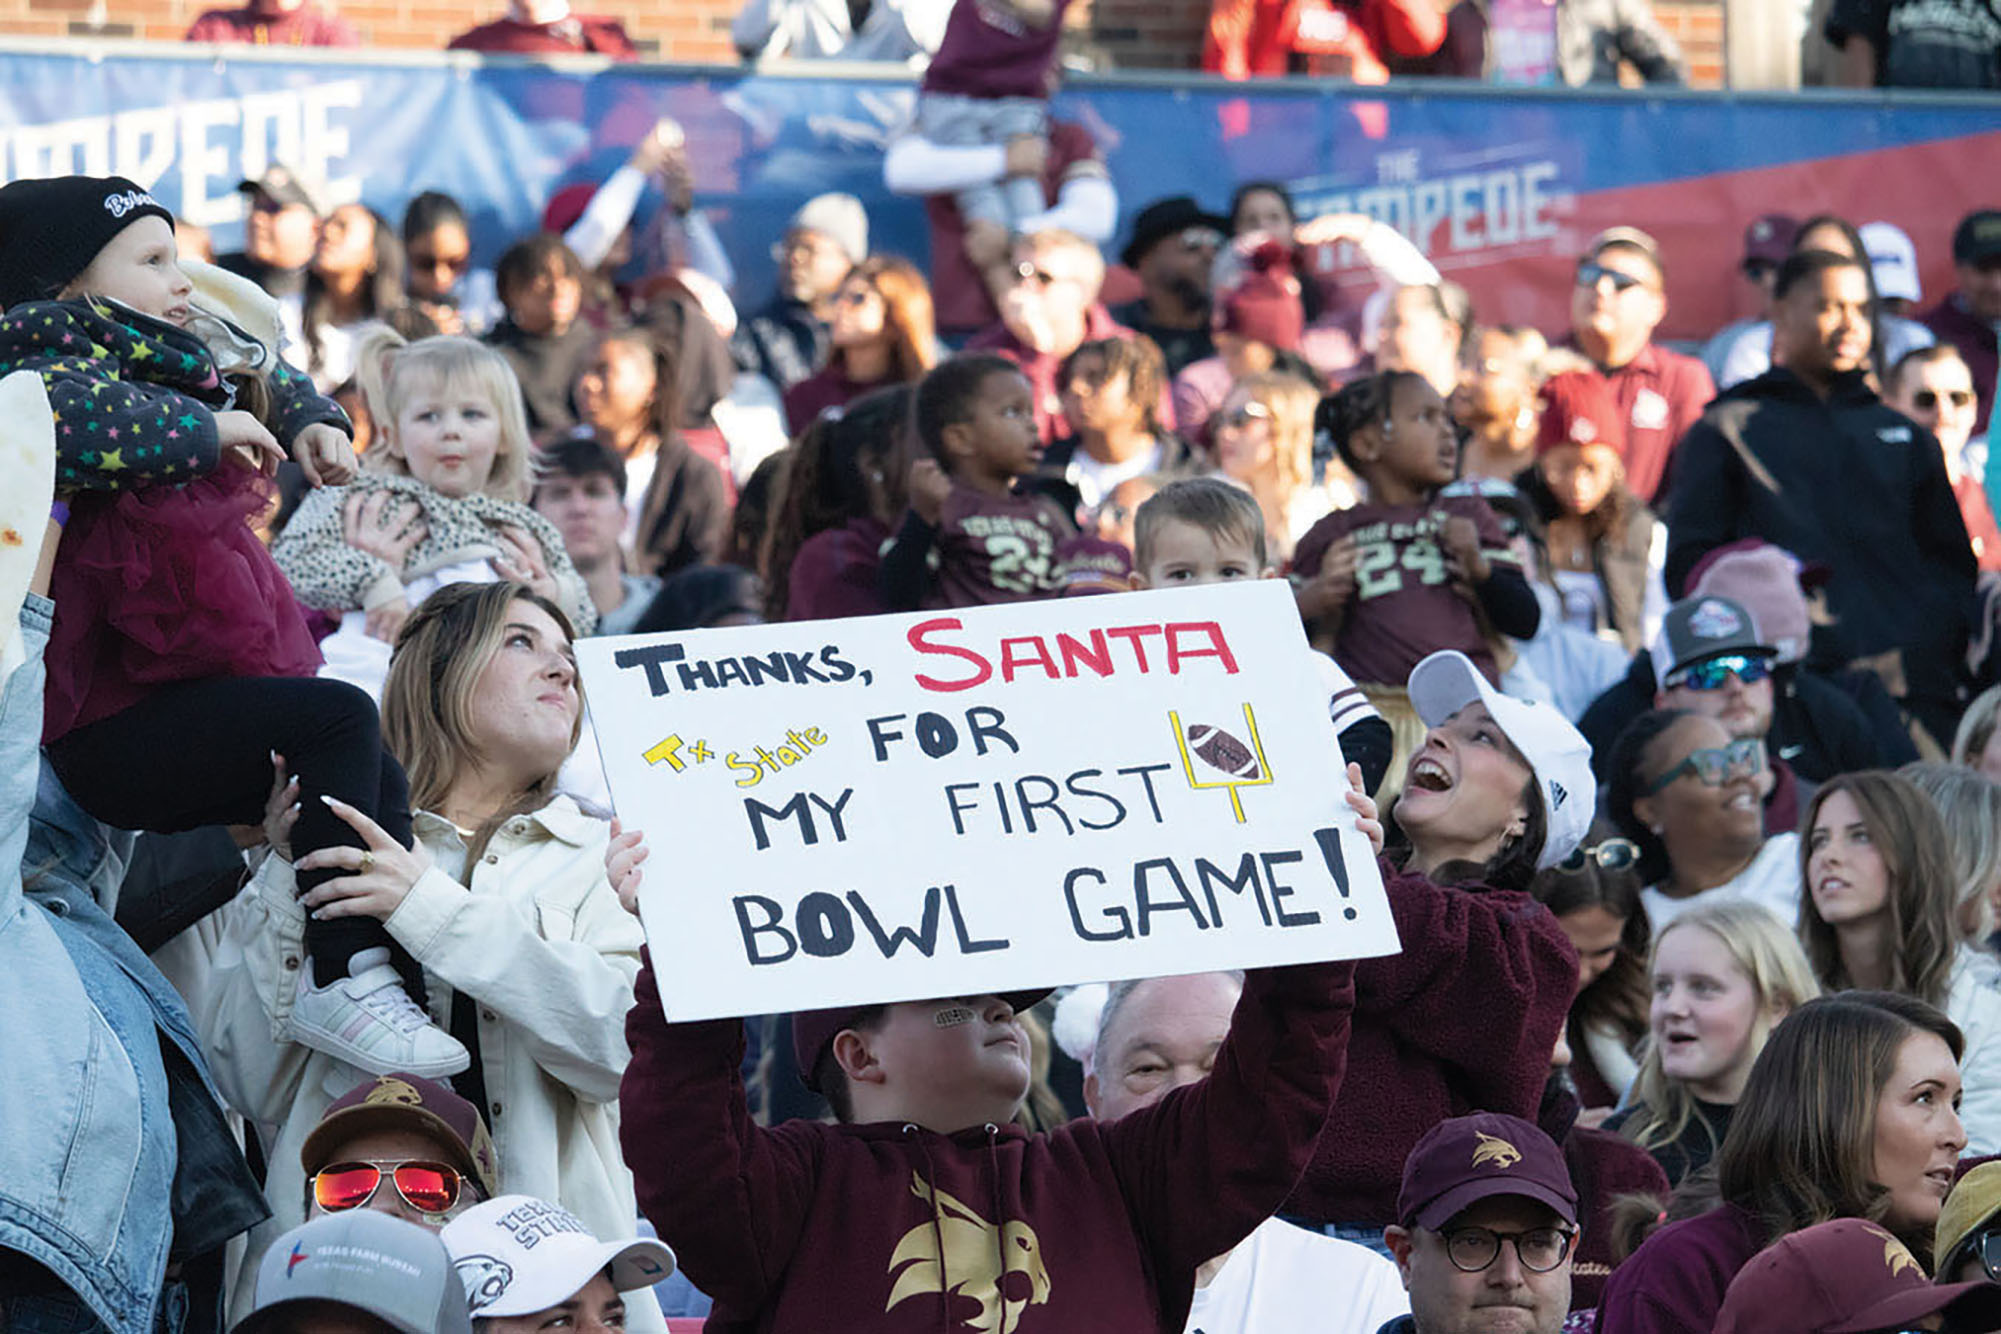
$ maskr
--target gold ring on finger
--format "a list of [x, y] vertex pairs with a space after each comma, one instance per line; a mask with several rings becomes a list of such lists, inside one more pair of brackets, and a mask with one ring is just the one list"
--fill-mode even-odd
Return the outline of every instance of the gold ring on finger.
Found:
[[358, 869], [361, 874], [366, 875], [371, 871], [375, 863], [375, 856], [371, 850], [364, 850], [362, 854]]

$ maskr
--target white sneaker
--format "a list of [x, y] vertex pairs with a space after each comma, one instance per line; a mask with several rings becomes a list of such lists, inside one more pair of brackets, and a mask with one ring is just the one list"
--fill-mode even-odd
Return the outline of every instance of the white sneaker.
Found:
[[311, 964], [304, 964], [291, 1018], [295, 1038], [302, 1043], [377, 1076], [402, 1071], [436, 1080], [467, 1069], [471, 1057], [463, 1045], [432, 1023], [427, 1013], [413, 1002], [392, 965], [387, 947], [378, 947], [356, 953], [350, 961], [350, 975], [322, 988], [310, 985]]

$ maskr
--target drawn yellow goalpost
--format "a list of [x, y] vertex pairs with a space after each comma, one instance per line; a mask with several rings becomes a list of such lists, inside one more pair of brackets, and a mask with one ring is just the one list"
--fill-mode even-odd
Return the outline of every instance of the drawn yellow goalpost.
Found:
[[1241, 803], [1240, 788], [1270, 785], [1274, 780], [1263, 750], [1252, 705], [1244, 703], [1241, 707], [1252, 750], [1256, 758], [1257, 776], [1252, 778], [1227, 777], [1218, 779], [1204, 779], [1197, 776], [1196, 757], [1190, 750], [1187, 731], [1182, 725], [1178, 711], [1170, 710], [1169, 715], [1186, 781], [1192, 789], [1199, 790], [1215, 788], [1227, 788], [1236, 822], [1245, 823], [1246, 817]]

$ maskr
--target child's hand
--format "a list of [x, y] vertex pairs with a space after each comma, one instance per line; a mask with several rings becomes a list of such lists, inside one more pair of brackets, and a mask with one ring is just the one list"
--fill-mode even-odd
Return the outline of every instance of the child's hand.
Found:
[[239, 410], [229, 410], [214, 414], [223, 462], [271, 477], [285, 456], [275, 437], [250, 413]]
[[292, 457], [299, 464], [309, 484], [316, 486], [343, 486], [352, 481], [357, 471], [357, 464], [351, 442], [347, 435], [331, 425], [315, 423], [302, 428], [292, 441]]
[[290, 861], [292, 856], [289, 838], [300, 812], [298, 778], [287, 774], [287, 762], [283, 756], [272, 750], [270, 754], [274, 773], [273, 785], [267, 799], [262, 829], [263, 841], [281, 858]]
[[342, 527], [344, 542], [356, 549], [379, 559], [400, 574], [406, 568], [410, 555], [429, 537], [421, 506], [414, 498], [385, 491], [352, 494], [345, 498], [342, 509]]
[[393, 645], [400, 630], [410, 614], [411, 608], [406, 598], [399, 597], [393, 601], [368, 610], [365, 615], [365, 632], [368, 636]]
[[618, 819], [614, 818], [611, 823], [611, 836], [606, 853], [606, 874], [624, 909], [638, 916], [637, 893], [643, 878], [642, 863], [648, 858], [650, 850], [645, 846], [643, 830], [624, 831]]
[[1048, 152], [1047, 139], [1037, 135], [1017, 135], [1008, 139], [1005, 146], [1005, 175], [1010, 178], [1021, 177], [1039, 180], [1045, 175]]
[[1445, 553], [1451, 574], [1462, 582], [1475, 584], [1485, 582], [1492, 570], [1480, 548], [1477, 526], [1472, 519], [1462, 515], [1452, 515], [1445, 518], [1439, 532], [1439, 543]]
[[951, 489], [950, 479], [935, 459], [921, 458], [913, 462], [908, 481], [909, 504], [925, 522], [935, 527], [941, 522], [943, 509]]
[[1319, 572], [1297, 590], [1296, 599], [1303, 619], [1309, 622], [1320, 620], [1327, 614], [1345, 606], [1356, 591], [1359, 548], [1353, 535], [1336, 539], [1327, 549]]
[[1374, 853], [1380, 857], [1386, 844], [1377, 804], [1364, 789], [1362, 772], [1359, 764], [1350, 762], [1347, 767], [1349, 790], [1345, 795], [1348, 804], [1356, 813], [1356, 827], [1368, 840]]
[[503, 554], [493, 559], [493, 567], [506, 578], [525, 584], [533, 591], [553, 602], [561, 603], [562, 589], [548, 569], [546, 554], [533, 534], [516, 525], [505, 525], [496, 532]]

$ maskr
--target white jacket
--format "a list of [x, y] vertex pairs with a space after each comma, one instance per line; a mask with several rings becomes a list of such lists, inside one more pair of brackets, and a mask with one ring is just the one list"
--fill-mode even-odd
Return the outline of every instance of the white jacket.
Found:
[[[436, 866], [426, 870], [385, 925], [425, 970], [433, 1018], [448, 1024], [455, 989], [479, 1001], [479, 1044], [501, 1189], [560, 1202], [606, 1241], [635, 1235], [637, 1208], [617, 1140], [617, 1095], [629, 1053], [623, 1030], [644, 937], [637, 920], [621, 909], [603, 871], [608, 826], [561, 796], [540, 812], [511, 820], [498, 831], [464, 887]], [[305, 1184], [299, 1148], [330, 1102], [365, 1078], [360, 1071], [291, 1040], [289, 1017], [304, 959], [303, 917], [290, 864], [271, 856], [224, 914], [223, 932], [197, 1019], [219, 1086], [239, 1111], [258, 1125], [271, 1152], [267, 1192], [275, 1217], [254, 1231], [232, 1300], [232, 1322], [246, 1313], [258, 1259], [273, 1237], [303, 1220]], [[420, 811], [412, 822], [419, 842], [449, 861], [463, 861], [465, 847], [450, 822]], [[629, 1297], [632, 1329], [664, 1330], [656, 1304], [636, 1292]]]
[[1968, 1139], [1967, 1156], [2001, 1154], [2001, 965], [1968, 945], [1962, 944], [1954, 961], [1944, 1006], [1947, 1016], [1961, 1029], [1965, 1046], [1960, 1064], [1963, 1087], [1961, 1117]]

